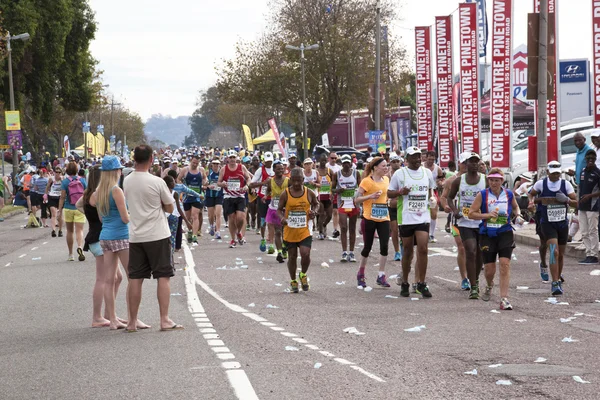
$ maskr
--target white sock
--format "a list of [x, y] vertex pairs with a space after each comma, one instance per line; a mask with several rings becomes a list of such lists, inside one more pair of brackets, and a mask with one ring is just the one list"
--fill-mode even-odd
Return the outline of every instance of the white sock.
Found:
[[381, 277], [385, 275], [385, 272], [379, 271], [378, 274], [379, 277]]
[[437, 222], [436, 220], [432, 220], [430, 223], [430, 230], [429, 232], [430, 236], [435, 236], [435, 230]]

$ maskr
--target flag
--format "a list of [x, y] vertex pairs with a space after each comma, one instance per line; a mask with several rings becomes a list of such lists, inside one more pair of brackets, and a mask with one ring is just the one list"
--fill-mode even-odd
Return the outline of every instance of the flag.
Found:
[[242, 127], [244, 134], [246, 142], [246, 146], [249, 151], [253, 151], [254, 150], [254, 146], [252, 140], [251, 132], [249, 127], [246, 125], [242, 125]]

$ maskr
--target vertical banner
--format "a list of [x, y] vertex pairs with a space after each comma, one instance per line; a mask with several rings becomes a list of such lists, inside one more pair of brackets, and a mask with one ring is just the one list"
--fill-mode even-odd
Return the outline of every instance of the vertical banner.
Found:
[[494, 0], [493, 5], [492, 52], [492, 85], [490, 103], [491, 156], [491, 167], [507, 168], [511, 167], [512, 99], [512, 64], [513, 0]]
[[436, 44], [436, 57], [437, 89], [438, 105], [437, 109], [438, 115], [437, 119], [438, 129], [438, 149], [439, 165], [443, 168], [447, 168], [449, 161], [454, 159], [452, 140], [453, 119], [452, 100], [453, 65], [452, 58], [453, 51], [452, 44], [452, 20], [450, 16], [444, 16], [435, 18]]
[[280, 137], [280, 133], [277, 127], [275, 118], [273, 118], [267, 121], [270, 127], [273, 132], [274, 137], [278, 146], [282, 157], [287, 157], [285, 150], [282, 145]]
[[[560, 123], [559, 106], [557, 93], [560, 93], [559, 82], [556, 72], [559, 68], [558, 41], [557, 43], [558, 33], [558, 26], [556, 17], [557, 13], [557, 0], [546, 0], [548, 3], [548, 59], [548, 73], [553, 72], [552, 80], [554, 87], [552, 98], [548, 98], [547, 107], [547, 160], [551, 161], [555, 160], [560, 161], [559, 145], [560, 141]], [[533, 0], [534, 4], [534, 13], [540, 13], [540, 0]], [[537, 137], [537, 100], [535, 103], [535, 128]], [[554, 63], [554, 68], [549, 64]]]
[[416, 82], [417, 120], [418, 142], [417, 146], [422, 150], [433, 151], [433, 110], [432, 87], [431, 64], [431, 32], [430, 27], [415, 27], [416, 61]]
[[70, 144], [69, 137], [66, 135], [65, 135], [63, 140], [64, 146], [65, 157], [68, 157], [70, 154], [71, 149], [70, 148]]
[[250, 128], [246, 125], [242, 125], [243, 130], [246, 142], [246, 148], [250, 151], [254, 151], [254, 146], [252, 140]]
[[486, 4], [486, 0], [466, 0], [467, 3], [471, 3], [476, 2], [478, 7], [477, 16], [478, 24], [479, 28], [478, 31], [478, 35], [479, 57], [486, 57], [487, 52], [488, 34], [488, 26]]
[[473, 151], [480, 154], [480, 104], [479, 81], [479, 70], [477, 22], [477, 7], [475, 3], [463, 3], [459, 5], [460, 59], [460, 73], [461, 89], [462, 147], [463, 151]]
[[592, 11], [593, 57], [594, 83], [593, 87], [594, 109], [593, 113], [594, 117], [594, 128], [600, 128], [600, 2], [596, 1], [592, 1]]
[[459, 123], [460, 115], [459, 111], [460, 103], [460, 83], [456, 82], [453, 86], [452, 91], [452, 109], [453, 117], [452, 138], [454, 145], [455, 149], [457, 149], [457, 153], [460, 153], [460, 150], [458, 146], [459, 140], [458, 134], [459, 130]]

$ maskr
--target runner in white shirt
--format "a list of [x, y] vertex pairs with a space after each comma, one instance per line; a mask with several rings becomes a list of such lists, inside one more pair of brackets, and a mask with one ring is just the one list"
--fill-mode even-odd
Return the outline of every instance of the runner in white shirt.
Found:
[[[332, 214], [333, 226], [334, 229], [332, 235], [333, 238], [336, 238], [340, 236], [339, 227], [339, 217], [337, 199], [335, 195], [333, 199], [333, 210]], [[334, 152], [329, 153], [329, 160], [327, 166], [333, 175], [343, 168], [337, 164], [338, 155]]]

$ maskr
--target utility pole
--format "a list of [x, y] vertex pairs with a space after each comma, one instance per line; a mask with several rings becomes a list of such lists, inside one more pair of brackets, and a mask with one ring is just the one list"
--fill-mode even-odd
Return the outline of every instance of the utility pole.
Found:
[[547, 90], [547, 77], [548, 73], [547, 56], [548, 30], [548, 0], [542, 0], [540, 3], [539, 28], [538, 73], [538, 107], [537, 114], [538, 114], [537, 147], [538, 179], [546, 175], [547, 159], [547, 99], [548, 95]]
[[[112, 96], [111, 105], [111, 137], [115, 136], [114, 133], [114, 107], [117, 106], [121, 105], [121, 103], [115, 103], [114, 99], [114, 95]], [[115, 154], [116, 152], [116, 142], [117, 144], [116, 136], [115, 138]], [[110, 139], [109, 141], [109, 147], [110, 145]], [[123, 147], [123, 142], [122, 145]]]
[[381, 32], [380, 9], [380, 1], [378, 0], [376, 7], [376, 45], [375, 76], [376, 80], [375, 85], [375, 107], [374, 114], [375, 130], [380, 130], [381, 110], [381, 77], [380, 73], [381, 69]]

